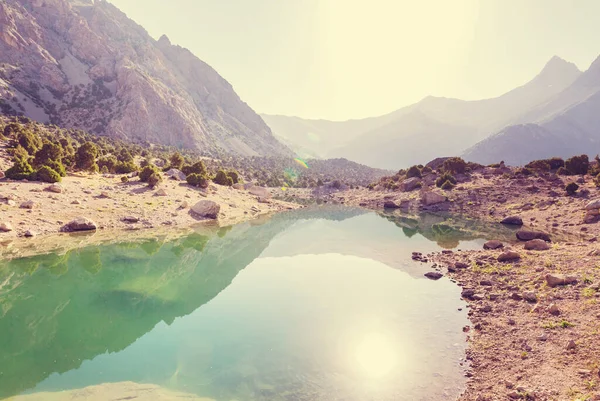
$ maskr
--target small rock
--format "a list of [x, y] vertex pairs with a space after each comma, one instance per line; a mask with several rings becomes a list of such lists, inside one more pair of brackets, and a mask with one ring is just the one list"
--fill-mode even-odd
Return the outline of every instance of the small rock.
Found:
[[545, 332], [544, 332], [536, 338], [538, 339], [536, 340], [541, 341], [547, 341], [548, 339], [548, 334]]
[[567, 350], [571, 350], [576, 348], [576, 344], [574, 340], [569, 340], [566, 347]]
[[110, 198], [110, 194], [108, 192], [104, 191], [98, 196], [101, 198]]
[[383, 207], [386, 209], [396, 209], [400, 207], [394, 202], [389, 200], [387, 201], [385, 201]]
[[34, 231], [30, 230], [27, 230], [24, 234], [24, 236], [29, 238], [33, 237], [37, 235]]
[[80, 205], [82, 202], [80, 200], [76, 199], [72, 201], [71, 204], [78, 205]]
[[53, 184], [46, 188], [47, 192], [48, 191], [56, 193], [62, 193], [63, 191], [63, 189], [61, 185], [57, 184]]
[[572, 275], [554, 274], [547, 274], [545, 278], [547, 283], [549, 287], [555, 287], [559, 285], [565, 285], [572, 284], [576, 282], [577, 282], [577, 277]]
[[512, 251], [507, 251], [500, 254], [497, 259], [500, 262], [508, 262], [518, 260], [522, 257], [516, 252]]
[[10, 199], [9, 198], [6, 202], [8, 206], [15, 206], [16, 204], [16, 202], [14, 200]]
[[551, 304], [550, 304], [548, 308], [548, 312], [553, 315], [559, 315], [560, 313], [560, 311], [557, 305], [553, 303]]
[[21, 203], [20, 208], [27, 209], [33, 209], [37, 206], [35, 202], [31, 200]]
[[511, 299], [518, 301], [522, 300], [522, 295], [516, 292], [513, 292], [510, 296]]
[[187, 201], [183, 201], [179, 207], [180, 209], [184, 209], [189, 207], [189, 203]]
[[488, 304], [484, 305], [481, 309], [481, 311], [487, 313], [492, 311], [492, 307]]
[[588, 210], [600, 209], [600, 199], [595, 200], [591, 201], [590, 202], [586, 204], [585, 209]]
[[475, 291], [472, 289], [464, 289], [461, 293], [461, 297], [466, 298], [471, 298], [475, 295]]
[[438, 272], [428, 272], [423, 275], [428, 278], [433, 280], [437, 280], [444, 276], [442, 274]]
[[496, 249], [503, 248], [504, 246], [502, 242], [498, 240], [491, 240], [484, 243], [483, 248], [486, 249]]
[[501, 221], [501, 224], [511, 225], [515, 225], [522, 226], [523, 224], [523, 222], [521, 218], [517, 216], [510, 216], [508, 217], [507, 217]]
[[537, 296], [535, 292], [531, 291], [525, 291], [522, 296], [523, 296], [524, 299], [529, 302], [537, 302]]
[[61, 232], [69, 232], [88, 231], [92, 231], [97, 229], [97, 224], [93, 221], [87, 218], [83, 217], [79, 217], [71, 221], [62, 227], [61, 228]]
[[535, 239], [525, 242], [524, 247], [527, 250], [535, 250], [539, 251], [548, 250], [550, 247], [547, 242], [541, 239]]
[[469, 266], [470, 265], [464, 262], [456, 262], [454, 266], [457, 269], [467, 269]]
[[156, 196], [166, 196], [168, 195], [165, 189], [161, 188], [162, 189], [157, 190], [155, 193]]
[[139, 222], [140, 219], [138, 217], [132, 216], [127, 216], [122, 218], [122, 221], [128, 223], [135, 223]]
[[588, 376], [592, 374], [592, 371], [588, 369], [580, 369], [576, 372], [580, 375], [583, 376]]
[[216, 219], [220, 211], [220, 205], [214, 201], [208, 200], [201, 200], [194, 205], [191, 209], [192, 212], [202, 217], [208, 217], [206, 218]]
[[13, 228], [11, 224], [9, 223], [0, 223], [0, 232], [8, 232], [13, 231]]

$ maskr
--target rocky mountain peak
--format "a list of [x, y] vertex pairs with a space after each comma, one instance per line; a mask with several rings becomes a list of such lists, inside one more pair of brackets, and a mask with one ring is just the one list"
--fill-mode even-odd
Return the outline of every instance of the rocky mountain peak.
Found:
[[581, 72], [575, 64], [567, 61], [555, 55], [547, 62], [542, 70], [535, 79], [543, 81], [552, 84], [558, 81], [575, 79]]

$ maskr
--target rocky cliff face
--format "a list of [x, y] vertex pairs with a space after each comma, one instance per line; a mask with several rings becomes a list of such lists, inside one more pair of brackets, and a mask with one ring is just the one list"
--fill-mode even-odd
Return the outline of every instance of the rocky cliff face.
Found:
[[7, 113], [21, 113], [37, 120], [85, 130], [99, 134], [125, 138], [138, 141], [201, 149], [209, 153], [227, 152], [248, 155], [288, 155], [290, 151], [276, 140], [262, 119], [236, 94], [231, 85], [214, 70], [187, 50], [171, 44], [165, 36], [156, 41], [143, 29], [115, 7], [103, 0], [3, 0], [0, 4], [0, 111]]

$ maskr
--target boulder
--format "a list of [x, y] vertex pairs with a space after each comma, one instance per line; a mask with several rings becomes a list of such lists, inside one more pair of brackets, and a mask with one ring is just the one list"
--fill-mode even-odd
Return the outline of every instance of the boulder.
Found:
[[232, 185], [233, 189], [240, 190], [244, 189], [244, 188], [243, 184], [239, 183], [236, 183]]
[[14, 200], [10, 199], [9, 198], [6, 202], [7, 205], [10, 206], [15, 206], [16, 204], [16, 202]]
[[20, 208], [27, 209], [34, 209], [37, 205], [34, 201], [30, 200], [22, 203], [21, 202]]
[[104, 191], [100, 193], [99, 197], [102, 198], [106, 198], [104, 199], [110, 198], [110, 194], [108, 192]]
[[512, 251], [507, 251], [500, 254], [497, 259], [500, 262], [508, 262], [518, 260], [520, 259], [520, 254], [516, 252]]
[[501, 241], [497, 240], [491, 240], [484, 243], [483, 248], [486, 249], [499, 249], [504, 247], [503, 243]]
[[550, 247], [547, 242], [541, 239], [535, 239], [525, 242], [524, 247], [527, 250], [535, 250], [539, 251], [548, 250]]
[[27, 230], [24, 234], [24, 236], [30, 238], [35, 236], [38, 234], [34, 231], [32, 230]]
[[429, 167], [433, 170], [437, 170], [443, 165], [445, 161], [449, 159], [449, 157], [440, 157], [431, 161], [426, 164], [426, 167]]
[[530, 241], [536, 239], [540, 239], [548, 242], [552, 241], [549, 235], [545, 233], [538, 231], [519, 230], [516, 234], [517, 239], [521, 240], [522, 241]]
[[11, 224], [9, 223], [0, 223], [0, 232], [8, 232], [13, 231], [13, 228]]
[[400, 186], [402, 191], [406, 192], [411, 191], [419, 187], [420, 187], [421, 183], [420, 179], [416, 177], [412, 177], [403, 181]]
[[6, 178], [5, 177], [5, 173], [1, 171], [0, 172], [0, 179]]
[[522, 226], [523, 224], [523, 222], [521, 218], [517, 216], [511, 216], [504, 218], [501, 222], [502, 224], [511, 225], [515, 225]]
[[586, 204], [585, 209], [587, 210], [600, 209], [600, 199], [595, 200], [591, 201], [590, 202]]
[[45, 189], [48, 191], [56, 193], [62, 193], [63, 191], [63, 189], [61, 185], [57, 184], [53, 184], [49, 186]]
[[177, 169], [172, 168], [163, 174], [166, 174], [164, 175], [172, 179], [181, 181], [185, 181], [187, 177], [183, 172]]
[[423, 204], [428, 206], [438, 204], [446, 201], [446, 197], [438, 193], [431, 191], [432, 192], [427, 192], [423, 193], [421, 197], [421, 201]]
[[529, 302], [537, 302], [537, 296], [535, 292], [531, 291], [525, 291], [522, 296], [524, 297], [522, 298]]
[[383, 207], [386, 209], [396, 209], [401, 207], [394, 202], [395, 201], [387, 200], [389, 201], [385, 201]]
[[191, 211], [199, 216], [213, 219], [217, 219], [220, 211], [220, 205], [214, 201], [208, 200], [201, 200], [191, 207]]
[[138, 217], [134, 216], [126, 216], [122, 218], [122, 221], [128, 223], [135, 223], [139, 222], [140, 219]]
[[545, 278], [547, 283], [549, 287], [555, 287], [561, 285], [565, 285], [572, 284], [577, 282], [577, 277], [572, 275], [554, 274], [547, 274]]
[[444, 274], [437, 272], [428, 272], [423, 275], [428, 278], [433, 280], [437, 280], [444, 276], [442, 275]]
[[266, 188], [253, 185], [248, 190], [249, 193], [253, 195], [260, 197], [258, 198], [263, 198], [270, 199], [271, 195], [270, 191]]
[[168, 195], [165, 189], [161, 188], [162, 189], [157, 190], [155, 193], [156, 196], [166, 196]]
[[97, 224], [90, 219], [83, 217], [79, 217], [62, 226], [61, 231], [64, 232], [92, 231], [97, 229]]

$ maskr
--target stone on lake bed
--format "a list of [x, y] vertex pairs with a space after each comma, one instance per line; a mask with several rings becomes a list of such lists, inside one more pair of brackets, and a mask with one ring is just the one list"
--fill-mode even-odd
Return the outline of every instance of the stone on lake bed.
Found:
[[63, 232], [69, 232], [88, 231], [92, 231], [97, 229], [97, 224], [93, 221], [87, 218], [83, 217], [79, 217], [71, 221], [62, 227], [61, 230]]
[[428, 278], [433, 280], [437, 280], [444, 276], [442, 275], [444, 274], [437, 272], [428, 272], [423, 275]]
[[484, 243], [483, 248], [486, 249], [496, 249], [503, 248], [504, 246], [502, 242], [498, 240], [491, 240]]

